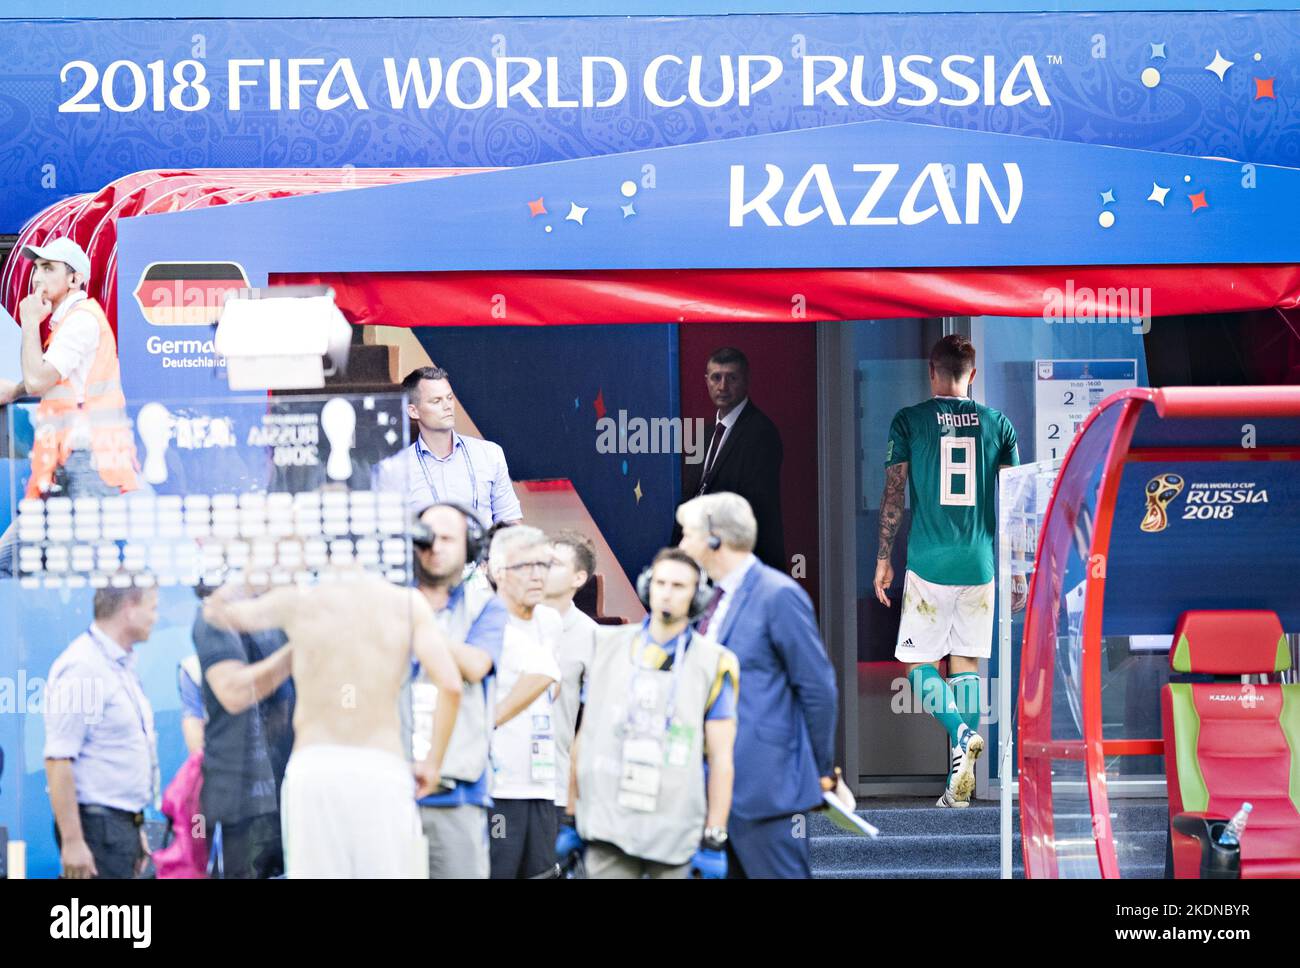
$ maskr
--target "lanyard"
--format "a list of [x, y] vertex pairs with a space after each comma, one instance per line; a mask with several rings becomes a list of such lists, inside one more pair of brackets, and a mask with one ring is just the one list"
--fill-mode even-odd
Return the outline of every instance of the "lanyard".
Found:
[[136, 693], [130, 671], [123, 669], [113, 657], [112, 652], [96, 633], [93, 627], [88, 627], [87, 633], [100, 650], [103, 656], [115, 673], [126, 692], [142, 729], [150, 759], [150, 803], [156, 805], [159, 786], [160, 771], [156, 747], [151, 735], [142, 707], [136, 698]]
[[[473, 463], [469, 455], [468, 450], [461, 441], [460, 447], [468, 472], [472, 494], [472, 509], [477, 513], [479, 506], [479, 499], [476, 474]], [[425, 456], [419, 445], [421, 441], [418, 439], [411, 445], [416, 455], [417, 460], [431, 494], [432, 502], [437, 504], [440, 500], [425, 462]], [[453, 441], [453, 455], [458, 438], [454, 436]]]
[[[674, 718], [676, 699], [686, 652], [693, 634], [689, 628], [676, 637], [681, 642], [671, 655], [673, 664], [665, 717], [666, 729], [671, 728]], [[628, 715], [630, 720], [638, 706], [636, 699], [636, 684], [643, 671], [660, 671], [643, 669], [643, 656], [646, 646], [652, 642], [647, 629], [643, 629], [637, 641], [633, 643], [633, 674], [629, 680], [629, 694]], [[658, 643], [653, 643], [663, 649]]]

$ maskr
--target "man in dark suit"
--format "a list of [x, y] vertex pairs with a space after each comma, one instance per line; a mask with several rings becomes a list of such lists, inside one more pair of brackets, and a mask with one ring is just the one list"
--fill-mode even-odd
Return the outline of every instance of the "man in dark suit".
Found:
[[[783, 571], [789, 571], [785, 557], [780, 492], [780, 474], [783, 457], [781, 437], [774, 423], [749, 398], [749, 365], [746, 356], [738, 349], [726, 347], [715, 351], [708, 360], [705, 377], [711, 400], [716, 409], [715, 421], [708, 431], [708, 445], [703, 462], [685, 465], [682, 494], [684, 502], [702, 494], [732, 492], [746, 499], [757, 521], [758, 535], [754, 553], [765, 564]], [[673, 543], [680, 541], [680, 531], [674, 531]]]
[[728, 827], [729, 876], [798, 878], [811, 876], [806, 812], [816, 808], [835, 783], [833, 766], [837, 705], [836, 677], [820, 637], [810, 598], [786, 573], [760, 563], [753, 553], [757, 524], [747, 501], [733, 493], [705, 494], [680, 506], [676, 515], [683, 532], [680, 546], [698, 562], [715, 584], [713, 599], [697, 621], [697, 629], [729, 648], [739, 660], [740, 678], [733, 799]]

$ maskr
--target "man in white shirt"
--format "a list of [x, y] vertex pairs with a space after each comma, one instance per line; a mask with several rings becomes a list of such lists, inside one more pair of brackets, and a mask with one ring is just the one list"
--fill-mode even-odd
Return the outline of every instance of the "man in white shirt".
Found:
[[565, 824], [569, 777], [570, 752], [585, 694], [588, 672], [594, 652], [597, 623], [574, 604], [574, 595], [587, 584], [595, 569], [595, 548], [585, 535], [573, 530], [562, 530], [551, 535], [551, 566], [545, 580], [544, 604], [558, 613], [562, 623], [556, 651], [561, 677], [554, 703], [554, 721], [556, 736], [557, 788], [556, 792], [557, 822]]
[[[115, 343], [102, 308], [85, 293], [91, 266], [85, 251], [70, 238], [57, 238], [44, 246], [23, 248], [22, 255], [35, 263], [33, 291], [20, 302], [22, 382], [0, 379], [0, 406], [28, 394], [42, 397], [35, 414], [36, 436], [32, 450], [32, 472], [25, 496], [103, 497], [136, 488], [134, 438], [125, 413]], [[16, 540], [12, 528], [0, 538], [0, 577], [12, 575]], [[50, 319], [50, 344], [42, 347], [41, 326]]]
[[556, 777], [555, 737], [550, 690], [561, 678], [554, 648], [563, 623], [555, 611], [540, 604], [551, 563], [551, 547], [543, 531], [525, 525], [498, 530], [489, 551], [489, 570], [509, 616], [504, 636], [499, 672], [494, 731], [491, 744], [493, 813], [489, 828], [492, 879], [551, 878], [558, 873], [555, 855], [556, 825], [555, 809]]
[[523, 517], [510, 477], [504, 451], [496, 443], [459, 434], [454, 430], [456, 401], [447, 371], [433, 365], [412, 371], [401, 383], [408, 396], [408, 415], [418, 423], [418, 437], [410, 446], [374, 466], [372, 479], [375, 489], [403, 493], [409, 510], [416, 513], [436, 503], [452, 502], [472, 510], [485, 527], [499, 522], [518, 523]]
[[[73, 312], [77, 304], [87, 299], [85, 288], [89, 280], [90, 262], [84, 251], [69, 238], [58, 238], [45, 247], [24, 247], [22, 255], [36, 263], [32, 292], [19, 303], [19, 314], [23, 329], [21, 357], [23, 378], [22, 382], [0, 379], [0, 405], [24, 395], [41, 395], [63, 379], [70, 379], [79, 396], [83, 396], [87, 375], [98, 346], [99, 332], [94, 316], [87, 311]], [[48, 349], [42, 352], [39, 325], [51, 317], [52, 337]]]
[[142, 871], [148, 850], [143, 835], [143, 812], [159, 795], [158, 753], [152, 708], [136, 670], [135, 646], [149, 638], [158, 617], [158, 591], [152, 588], [103, 588], [94, 593], [93, 622], [57, 657], [49, 672], [44, 717], [45, 732], [44, 761], [52, 811], [55, 817], [63, 878], [132, 878]]

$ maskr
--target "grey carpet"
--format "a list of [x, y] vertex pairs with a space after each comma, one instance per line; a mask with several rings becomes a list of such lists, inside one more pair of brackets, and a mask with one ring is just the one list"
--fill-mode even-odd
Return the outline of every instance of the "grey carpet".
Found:
[[[882, 830], [880, 838], [873, 840], [844, 833], [818, 813], [809, 822], [813, 873], [816, 878], [996, 878], [1000, 876], [1000, 822], [997, 802], [979, 800], [966, 809], [942, 809], [934, 806], [934, 797], [912, 798], [865, 798], [859, 802], [859, 814]], [[1123, 878], [1163, 878], [1168, 816], [1164, 800], [1112, 800], [1111, 821], [1117, 837], [1117, 853]], [[1013, 812], [1013, 875], [1018, 878], [1024, 877], [1018, 811]]]

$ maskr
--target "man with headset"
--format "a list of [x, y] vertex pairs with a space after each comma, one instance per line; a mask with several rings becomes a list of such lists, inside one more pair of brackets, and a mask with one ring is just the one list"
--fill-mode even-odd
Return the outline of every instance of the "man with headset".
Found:
[[455, 432], [456, 403], [447, 371], [432, 365], [414, 370], [401, 383], [408, 396], [407, 414], [418, 423], [418, 437], [410, 446], [375, 465], [373, 472], [374, 489], [395, 491], [405, 496], [408, 510], [415, 513], [440, 502], [453, 502], [470, 510], [486, 527], [501, 521], [516, 523], [522, 519], [522, 511], [512, 485], [504, 452], [498, 444]]
[[[488, 810], [493, 804], [490, 796], [488, 751], [492, 729], [495, 672], [500, 659], [507, 613], [499, 598], [469, 595], [463, 580], [467, 564], [477, 564], [483, 555], [484, 532], [478, 518], [459, 504], [435, 504], [422, 511], [414, 540], [414, 568], [418, 588], [434, 610], [436, 622], [450, 640], [451, 655], [463, 679], [461, 704], [442, 767], [442, 790], [419, 800], [421, 821], [428, 844], [430, 878], [485, 879], [489, 876]], [[437, 699], [437, 689], [418, 669], [411, 686], [413, 757], [418, 763], [428, 751], [418, 747], [429, 734]]]
[[573, 746], [568, 811], [576, 816], [576, 828], [565, 827], [556, 842], [561, 861], [586, 848], [586, 871], [590, 878], [723, 878], [727, 870], [727, 822], [731, 804], [739, 670], [735, 655], [709, 637], [692, 630], [689, 622], [701, 612], [712, 594], [696, 561], [679, 549], [662, 549], [638, 580], [638, 593], [651, 614], [640, 624], [600, 630], [591, 668], [584, 719]]

